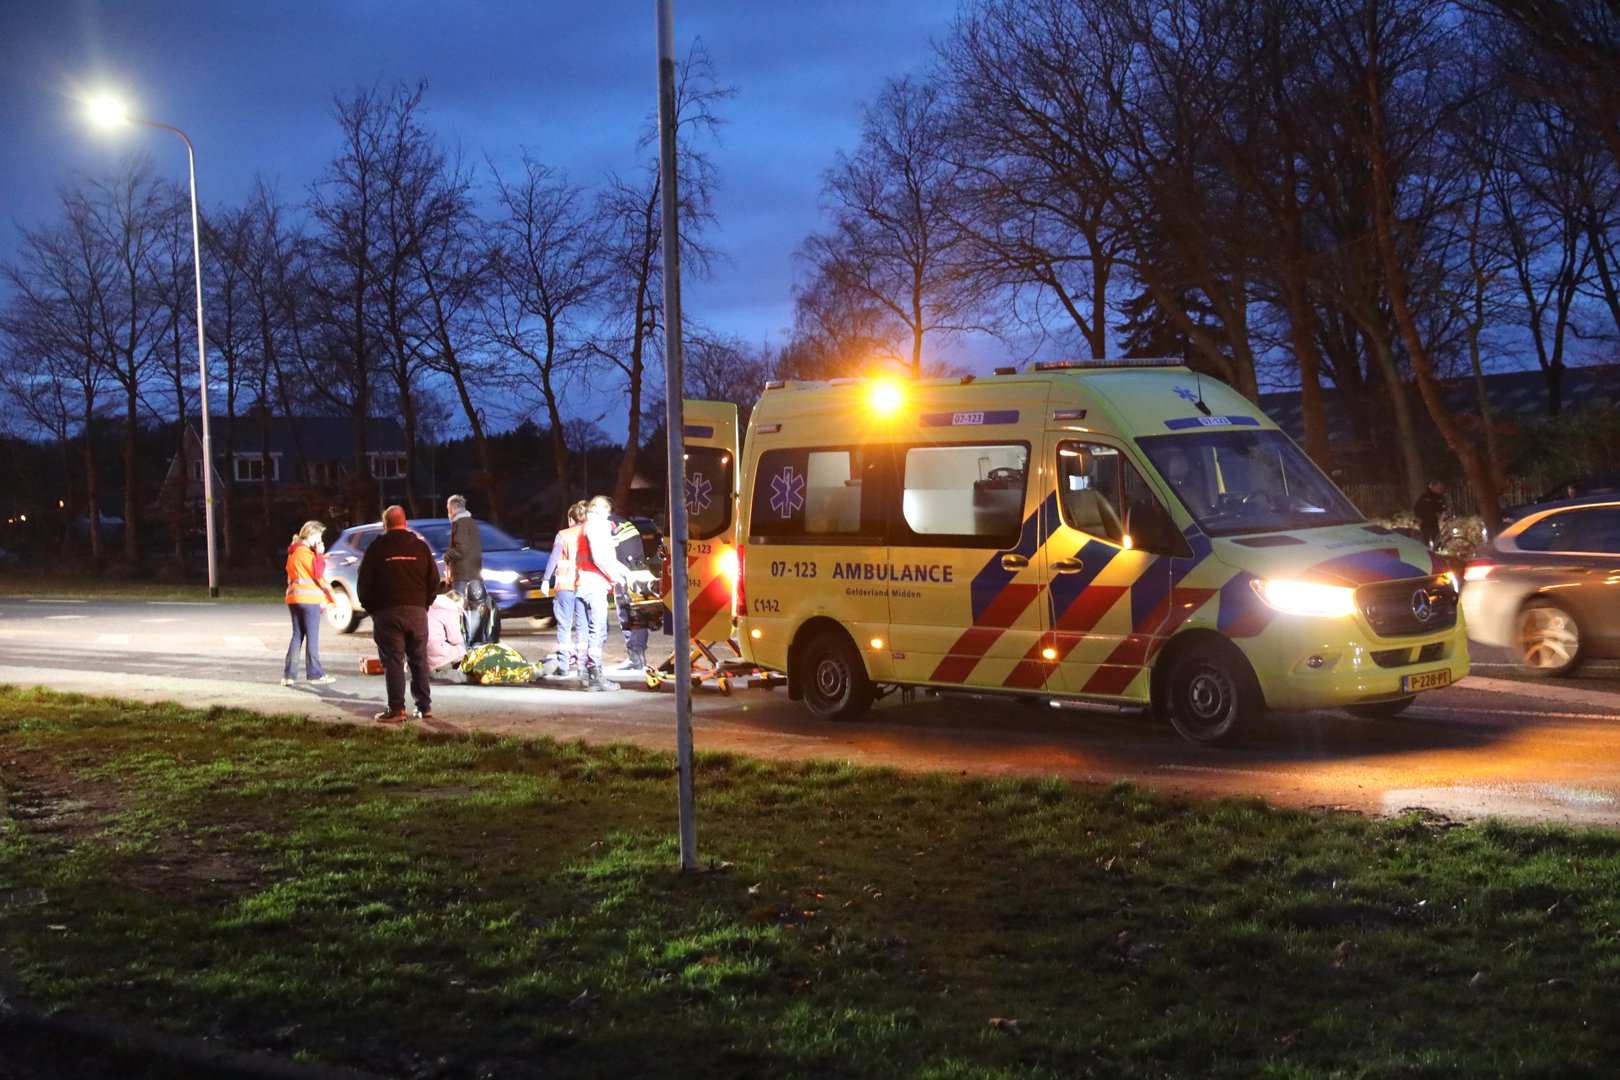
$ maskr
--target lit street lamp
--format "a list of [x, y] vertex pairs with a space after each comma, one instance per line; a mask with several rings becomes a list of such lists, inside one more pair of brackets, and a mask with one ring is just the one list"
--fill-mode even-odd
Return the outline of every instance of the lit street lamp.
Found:
[[200, 253], [200, 235], [194, 149], [190, 139], [177, 127], [127, 115], [122, 105], [104, 96], [91, 101], [88, 106], [93, 120], [105, 126], [131, 123], [174, 132], [185, 143], [188, 154], [196, 300], [202, 452], [209, 597], [219, 597], [213, 486], [213, 466], [208, 393], [208, 373], [206, 357]]

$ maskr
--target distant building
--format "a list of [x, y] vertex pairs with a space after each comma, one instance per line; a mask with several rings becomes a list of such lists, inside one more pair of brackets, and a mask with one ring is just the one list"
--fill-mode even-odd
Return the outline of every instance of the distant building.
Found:
[[[1483, 380], [1493, 419], [1507, 420], [1549, 416], [1547, 383], [1543, 374], [1537, 370], [1487, 374]], [[1620, 405], [1620, 365], [1602, 365], [1566, 369], [1561, 383], [1564, 411], [1574, 411], [1598, 404]], [[1295, 440], [1304, 443], [1304, 429], [1300, 392], [1295, 390], [1260, 394], [1260, 408]], [[1328, 439], [1336, 447], [1355, 446], [1359, 436], [1352, 421], [1348, 394], [1327, 386], [1324, 392]], [[1451, 414], [1479, 414], [1478, 389], [1473, 378], [1444, 380], [1443, 390]], [[1416, 417], [1426, 417], [1425, 409], [1414, 388], [1409, 388]], [[1382, 412], [1382, 397], [1375, 397], [1372, 404], [1375, 411]]]
[[[283, 491], [289, 499], [298, 497], [298, 489], [313, 486], [340, 492], [359, 475], [370, 475], [385, 501], [404, 498], [406, 469], [406, 443], [402, 426], [395, 418], [368, 419], [366, 461], [356, 462], [352, 421], [345, 417], [211, 417], [216, 498], [228, 480], [238, 498], [268, 484], [273, 495]], [[200, 425], [193, 417], [186, 422], [182, 454], [171, 459], [163, 484], [163, 499], [170, 499], [175, 485], [184, 482], [186, 503], [200, 503], [204, 496]], [[424, 489], [420, 470], [416, 487], [419, 495], [437, 494]]]

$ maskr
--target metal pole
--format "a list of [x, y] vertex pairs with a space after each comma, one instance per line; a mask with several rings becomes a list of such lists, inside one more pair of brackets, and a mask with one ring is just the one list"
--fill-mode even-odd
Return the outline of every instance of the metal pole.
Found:
[[205, 504], [205, 525], [207, 552], [208, 589], [210, 598], [219, 598], [213, 480], [213, 465], [203, 305], [203, 294], [200, 255], [200, 230], [193, 144], [183, 131], [173, 126], [143, 119], [129, 118], [129, 122], [173, 132], [183, 140], [187, 148], [193, 237], [202, 447], [202, 464]]
[[682, 323], [680, 303], [678, 199], [677, 184], [677, 122], [675, 94], [675, 62], [672, 0], [655, 0], [657, 17], [662, 250], [664, 266], [666, 420], [668, 463], [668, 553], [671, 575], [678, 766], [681, 869], [687, 871], [697, 869], [691, 720], [690, 649], [687, 546], [688, 534], [685, 494]]

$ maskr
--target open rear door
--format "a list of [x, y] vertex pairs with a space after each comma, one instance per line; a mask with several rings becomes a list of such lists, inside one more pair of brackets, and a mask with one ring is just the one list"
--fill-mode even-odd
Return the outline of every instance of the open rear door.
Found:
[[[683, 404], [686, 460], [684, 497], [688, 522], [687, 558], [690, 634], [695, 642], [726, 642], [731, 638], [733, 624], [732, 601], [738, 565], [736, 546], [737, 468], [739, 439], [737, 406], [730, 402], [686, 399]], [[666, 583], [665, 604], [672, 606]]]

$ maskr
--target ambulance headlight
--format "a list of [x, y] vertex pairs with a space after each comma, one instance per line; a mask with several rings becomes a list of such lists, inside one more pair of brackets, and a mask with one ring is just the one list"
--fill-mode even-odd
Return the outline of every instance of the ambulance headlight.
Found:
[[1350, 616], [1355, 610], [1353, 588], [1284, 579], [1256, 579], [1251, 584], [1262, 600], [1273, 609], [1290, 614], [1332, 617]]
[[481, 577], [485, 580], [508, 584], [516, 583], [519, 576], [518, 572], [511, 570], [494, 570], [485, 568], [481, 572]]

